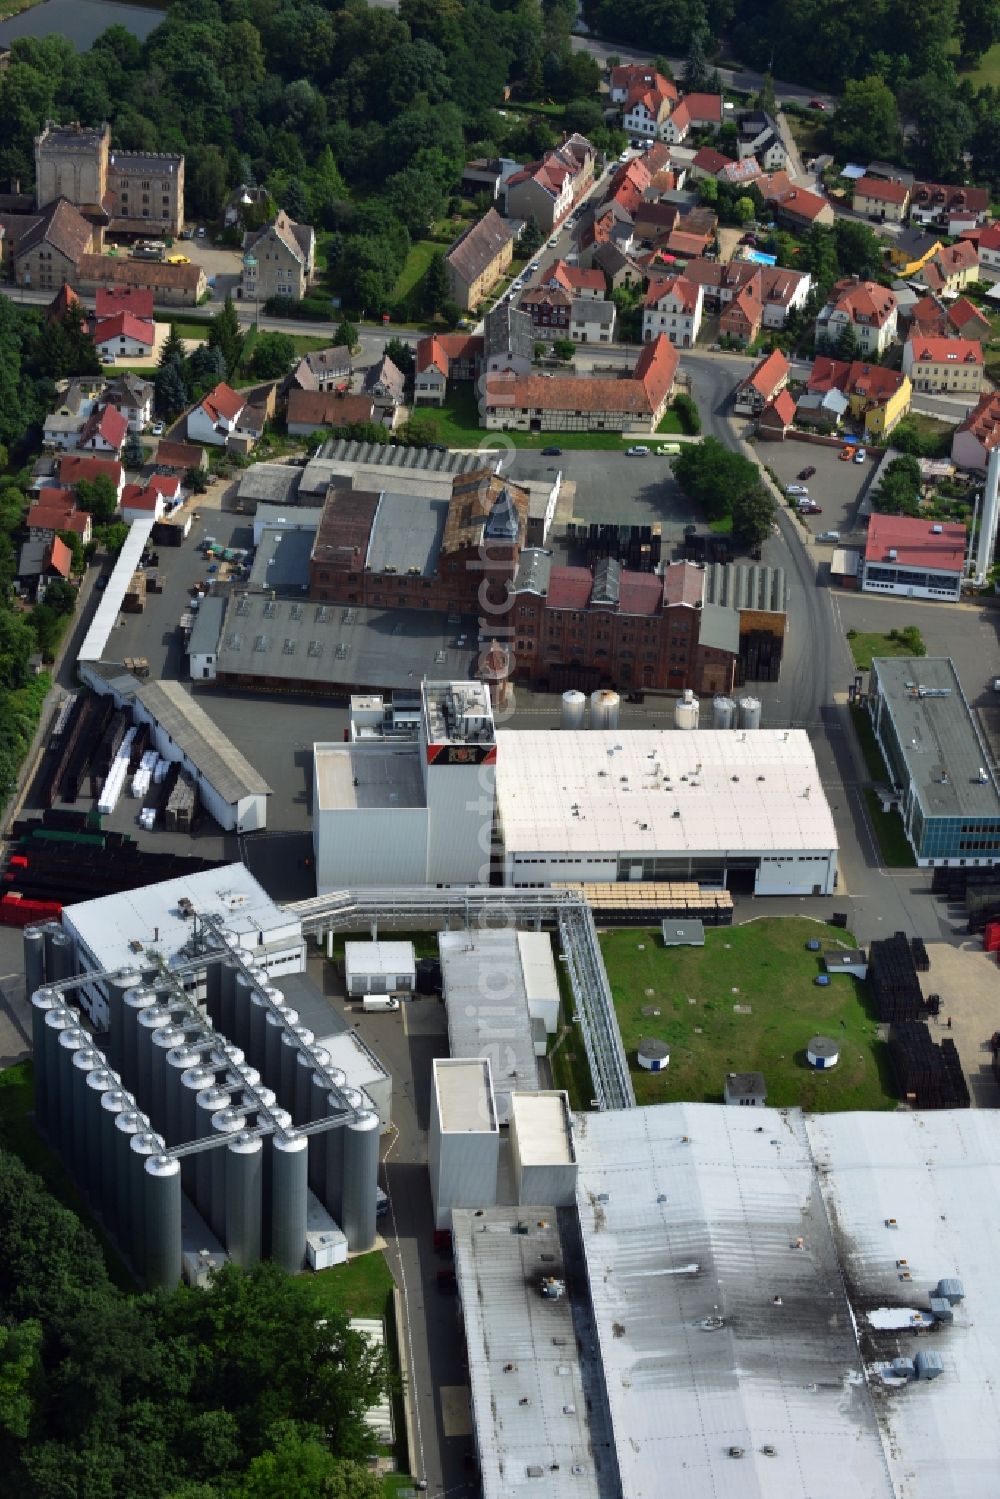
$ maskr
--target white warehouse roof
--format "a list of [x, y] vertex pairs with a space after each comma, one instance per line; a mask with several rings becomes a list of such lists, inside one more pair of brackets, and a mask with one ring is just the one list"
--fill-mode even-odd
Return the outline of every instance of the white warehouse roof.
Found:
[[655, 852], [836, 850], [839, 844], [808, 736], [804, 730], [696, 731], [625, 730], [503, 731], [498, 732], [497, 803], [506, 852]]
[[361, 974], [386, 976], [415, 975], [415, 952], [413, 943], [408, 941], [346, 941], [345, 946], [345, 963], [348, 976]]
[[[988, 1110], [803, 1116], [796, 1111], [676, 1104], [576, 1117], [577, 1202], [623, 1490], [632, 1499], [660, 1499], [664, 1492], [686, 1499], [995, 1499], [1000, 1455], [1000, 1394], [994, 1372], [1000, 1320], [994, 1249], [1000, 1235], [1000, 1115]], [[943, 1373], [933, 1381], [895, 1382], [885, 1377], [893, 1357], [911, 1358], [930, 1351], [942, 1358]], [[961, 1281], [965, 1295], [948, 1320], [930, 1326], [929, 1303], [941, 1278]], [[916, 1330], [912, 1314], [922, 1313], [928, 1330]]]
[[437, 1099], [441, 1133], [497, 1133], [498, 1127], [489, 1060], [485, 1058], [436, 1058], [433, 1062], [433, 1094]]

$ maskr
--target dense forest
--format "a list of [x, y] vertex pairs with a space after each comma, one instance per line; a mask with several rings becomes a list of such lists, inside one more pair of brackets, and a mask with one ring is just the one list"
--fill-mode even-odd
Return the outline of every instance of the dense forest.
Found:
[[277, 1499], [291, 1495], [330, 1499], [377, 1499], [382, 1487], [365, 1466], [372, 1439], [362, 1415], [386, 1382], [381, 1359], [343, 1318], [320, 1306], [307, 1279], [291, 1279], [269, 1264], [246, 1274], [230, 1265], [217, 1272], [207, 1290], [131, 1297], [112, 1284], [94, 1236], [12, 1155], [0, 1149], [0, 1469], [5, 1499]]

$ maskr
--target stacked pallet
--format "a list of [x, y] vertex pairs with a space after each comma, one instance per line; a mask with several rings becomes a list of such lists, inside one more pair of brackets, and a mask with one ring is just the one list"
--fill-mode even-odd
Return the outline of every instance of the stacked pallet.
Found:
[[966, 1108], [970, 1106], [970, 1095], [954, 1042], [948, 1037], [938, 1045], [932, 1040], [926, 1023], [921, 1020], [893, 1025], [889, 1042], [889, 1056], [901, 1095], [912, 1106], [920, 1108]]
[[895, 1024], [919, 1020], [927, 1011], [918, 980], [912, 949], [904, 933], [898, 932], [889, 938], [870, 943], [868, 976], [879, 1022]]
[[924, 940], [920, 937], [913, 937], [910, 946], [916, 972], [928, 972], [930, 968], [929, 957]]
[[652, 925], [664, 920], [699, 920], [706, 926], [730, 926], [733, 919], [733, 901], [729, 890], [703, 889], [695, 882], [675, 883], [622, 882], [612, 883], [556, 884], [552, 888], [578, 890], [590, 906], [597, 922], [634, 925]]

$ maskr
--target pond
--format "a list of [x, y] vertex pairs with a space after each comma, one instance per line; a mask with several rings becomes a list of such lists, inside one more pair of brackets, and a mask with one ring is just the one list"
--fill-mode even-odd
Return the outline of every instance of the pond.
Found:
[[166, 8], [159, 10], [105, 0], [44, 0], [46, 1], [0, 23], [0, 47], [8, 47], [13, 40], [24, 37], [44, 37], [54, 34], [61, 34], [80, 52], [89, 50], [96, 38], [113, 25], [120, 25], [142, 41], [163, 21]]

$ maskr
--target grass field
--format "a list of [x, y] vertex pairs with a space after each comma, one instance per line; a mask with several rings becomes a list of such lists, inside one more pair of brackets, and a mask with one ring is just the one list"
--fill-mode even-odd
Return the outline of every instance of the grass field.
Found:
[[417, 315], [421, 312], [417, 290], [435, 254], [442, 250], [442, 245], [429, 239], [418, 241], [412, 244], [401, 272], [394, 285], [391, 295], [392, 302], [399, 304], [407, 301], [411, 317]]
[[[854, 945], [847, 932], [802, 918], [764, 919], [739, 927], [707, 929], [705, 948], [664, 949], [659, 932], [630, 929], [601, 934], [601, 943], [639, 1103], [722, 1100], [725, 1072], [760, 1069], [766, 1078], [769, 1105], [822, 1112], [855, 1109], [885, 1109], [895, 1106], [885, 1044], [877, 1039], [877, 1024], [865, 1009], [865, 987], [846, 975], [821, 988], [812, 981], [823, 970], [820, 955], [806, 950], [807, 939], [818, 938], [828, 947]], [[805, 1043], [818, 1032], [843, 1042], [840, 1064], [829, 1073], [815, 1072], [805, 1060]], [[637, 1068], [637, 1042], [647, 1034], [668, 1042], [671, 1051], [668, 1069], [656, 1075]], [[659, 1009], [660, 1015], [643, 1015], [645, 1008]]]
[[912, 643], [882, 633], [850, 631], [847, 637], [855, 664], [859, 669], [866, 670], [870, 669], [874, 657], [906, 657], [914, 655]]
[[576, 1110], [586, 1110], [590, 1108], [593, 1095], [592, 1077], [580, 1026], [572, 1023], [574, 1007], [571, 987], [564, 963], [557, 961], [556, 966], [561, 998], [559, 1032], [549, 1052], [549, 1061], [552, 1072], [554, 1087], [566, 1090], [569, 1096], [570, 1107]]
[[911, 846], [906, 836], [901, 816], [897, 810], [883, 811], [877, 792], [872, 788], [864, 788], [864, 796], [868, 812], [879, 846], [883, 863], [888, 868], [914, 868], [916, 863]]
[[874, 732], [869, 714], [861, 704], [852, 704], [850, 711], [852, 720], [860, 745], [869, 777], [874, 781], [884, 783], [889, 779], [883, 756]]
[[656, 430], [657, 434], [682, 434], [685, 430], [680, 418], [673, 408], [668, 408]]
[[479, 426], [476, 391], [468, 385], [460, 385], [453, 390], [442, 408], [427, 407], [426, 412], [437, 424], [438, 440], [453, 448], [470, 448], [489, 447], [491, 443], [509, 445], [521, 450], [538, 451], [549, 446], [557, 446], [567, 451], [587, 450], [624, 451], [633, 442], [650, 441], [608, 432], [492, 432]]

